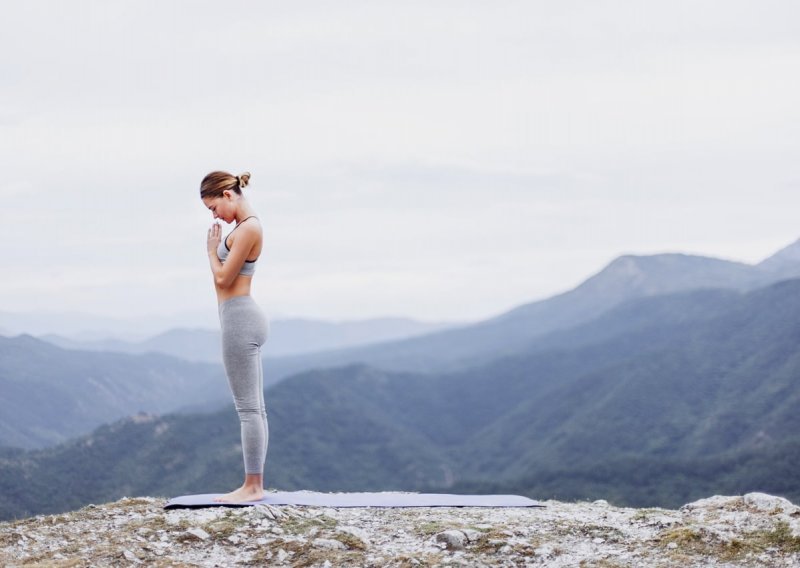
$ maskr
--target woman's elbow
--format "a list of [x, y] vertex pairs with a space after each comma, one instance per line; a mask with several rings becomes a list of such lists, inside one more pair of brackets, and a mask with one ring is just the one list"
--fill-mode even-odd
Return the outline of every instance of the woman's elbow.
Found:
[[219, 274], [214, 277], [216, 287], [224, 289], [230, 286], [231, 282], [223, 274]]

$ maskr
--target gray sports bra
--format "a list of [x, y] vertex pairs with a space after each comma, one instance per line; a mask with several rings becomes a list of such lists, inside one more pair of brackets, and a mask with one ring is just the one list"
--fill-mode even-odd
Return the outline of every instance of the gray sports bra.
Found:
[[[224, 263], [230, 251], [230, 249], [227, 244], [227, 237], [240, 226], [243, 222], [252, 217], [258, 218], [255, 216], [251, 216], [241, 220], [227, 236], [221, 240], [217, 250], [217, 254], [220, 261]], [[254, 260], [246, 260], [239, 272], [240, 275], [252, 276], [254, 273], [256, 264], [258, 257]]]

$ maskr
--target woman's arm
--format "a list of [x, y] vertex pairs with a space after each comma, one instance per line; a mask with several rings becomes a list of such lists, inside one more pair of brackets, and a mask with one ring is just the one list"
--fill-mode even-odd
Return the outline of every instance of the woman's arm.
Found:
[[217, 249], [221, 241], [221, 225], [216, 223], [209, 229], [207, 243], [207, 250], [215, 285], [223, 289], [229, 287], [233, 282], [244, 264], [248, 254], [256, 243], [258, 236], [258, 231], [256, 227], [243, 226], [237, 230], [235, 240], [224, 264], [220, 261], [217, 255]]

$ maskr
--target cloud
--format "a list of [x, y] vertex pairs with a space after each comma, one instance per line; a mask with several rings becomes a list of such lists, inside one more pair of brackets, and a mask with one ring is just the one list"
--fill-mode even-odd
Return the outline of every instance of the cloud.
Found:
[[475, 319], [572, 285], [621, 252], [683, 250], [753, 260], [796, 239], [797, 179], [796, 140], [800, 86], [799, 5], [793, 2], [721, 0], [559, 2], [426, 2], [403, 2], [152, 2], [13, 3], [4, 9], [4, 32], [0, 37], [0, 159], [4, 230], [25, 242], [7, 254], [15, 269], [3, 286], [14, 305], [57, 306], [65, 303], [114, 315], [200, 309], [212, 294], [203, 238], [211, 218], [198, 199], [198, 184], [206, 172], [217, 169], [254, 174], [248, 195], [265, 224], [265, 257], [254, 286], [279, 311], [346, 318], [399, 313], [420, 317]]

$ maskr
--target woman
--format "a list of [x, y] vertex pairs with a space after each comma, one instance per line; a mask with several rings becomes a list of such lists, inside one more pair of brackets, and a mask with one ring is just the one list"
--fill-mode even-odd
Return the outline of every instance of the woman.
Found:
[[217, 294], [222, 340], [223, 362], [241, 425], [241, 438], [246, 479], [240, 488], [219, 497], [214, 501], [236, 503], [258, 500], [263, 497], [263, 472], [268, 442], [268, 427], [263, 391], [263, 376], [261, 349], [268, 336], [269, 324], [265, 315], [250, 294], [255, 265], [262, 249], [262, 228], [253, 208], [241, 192], [248, 185], [250, 173], [234, 176], [224, 171], [214, 171], [205, 176], [201, 183], [200, 192], [202, 201], [213, 214], [214, 219], [221, 219], [227, 223], [236, 222], [234, 229], [222, 240], [220, 223], [215, 222], [208, 231], [207, 242], [209, 260]]

